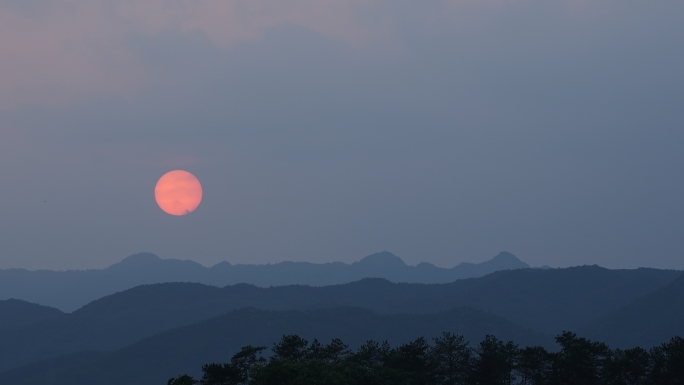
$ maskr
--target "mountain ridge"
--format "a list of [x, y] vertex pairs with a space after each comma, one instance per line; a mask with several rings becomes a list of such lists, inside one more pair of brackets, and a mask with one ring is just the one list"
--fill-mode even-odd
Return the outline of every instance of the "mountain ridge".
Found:
[[590, 338], [601, 338], [611, 345], [622, 348], [630, 348], [637, 346], [647, 348], [661, 344], [676, 335], [684, 336], [684, 288], [684, 274], [670, 283], [653, 292], [640, 297], [581, 328], [578, 332]]
[[[0, 328], [0, 371], [43, 359], [86, 350], [113, 350], [163, 331], [202, 321], [240, 308], [252, 308], [270, 311], [308, 310], [352, 307], [370, 310], [380, 315], [405, 314], [434, 314], [458, 307], [468, 307], [503, 318], [521, 327], [554, 336], [564, 330], [574, 330], [644, 295], [652, 292], [675, 280], [682, 273], [649, 269], [629, 270], [610, 270], [594, 266], [545, 270], [529, 269], [499, 271], [483, 277], [459, 280], [445, 284], [425, 284], [393, 283], [381, 278], [368, 278], [350, 283], [320, 287], [300, 285], [280, 286], [265, 288], [247, 284], [237, 284], [221, 288], [197, 283], [169, 283], [142, 285], [98, 299], [70, 313], [62, 313], [55, 309], [36, 308], [52, 315], [19, 328]], [[26, 312], [29, 321], [34, 313]]]
[[349, 264], [337, 262], [319, 264], [287, 261], [274, 264], [258, 265], [231, 264], [226, 261], [207, 267], [190, 260], [163, 259], [152, 253], [139, 253], [128, 256], [121, 261], [99, 270], [71, 270], [63, 271], [12, 269], [0, 270], [0, 300], [14, 298], [56, 308], [67, 312], [72, 311], [98, 298], [140, 285], [169, 282], [194, 282], [221, 287], [239, 283], [247, 283], [262, 287], [290, 285], [294, 284], [320, 286], [353, 282], [364, 278], [375, 277], [387, 279], [393, 282], [422, 283], [445, 283], [467, 278], [480, 277], [495, 271], [530, 267], [510, 253], [503, 252], [488, 261], [477, 264], [463, 263], [448, 269], [425, 263], [414, 266], [406, 265], [403, 260], [390, 252], [384, 251], [367, 256], [356, 262]]

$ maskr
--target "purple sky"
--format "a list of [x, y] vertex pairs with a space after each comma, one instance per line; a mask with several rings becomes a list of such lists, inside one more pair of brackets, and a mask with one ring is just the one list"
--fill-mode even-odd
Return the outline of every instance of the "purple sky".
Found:
[[[426, 261], [448, 268], [464, 261], [481, 262], [506, 249], [532, 265], [568, 266], [593, 263], [612, 268], [654, 267], [684, 269], [684, 1], [603, 0], [439, 0], [424, 2], [397, 0], [261, 0], [217, 1], [0, 0], [0, 268], [101, 268], [141, 250], [209, 265], [225, 260], [236, 263], [355, 261], [370, 253], [389, 249], [410, 264]], [[164, 214], [153, 201], [156, 179], [174, 168], [193, 172], [204, 186], [204, 201], [194, 213], [181, 218]]]

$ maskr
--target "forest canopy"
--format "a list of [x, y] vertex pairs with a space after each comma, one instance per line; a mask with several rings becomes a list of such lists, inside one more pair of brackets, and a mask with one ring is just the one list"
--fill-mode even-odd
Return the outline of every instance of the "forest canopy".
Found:
[[327, 346], [314, 339], [311, 343], [296, 335], [286, 335], [271, 348], [271, 355], [267, 358], [263, 356], [266, 347], [245, 346], [226, 363], [210, 363], [202, 367], [202, 378], [197, 380], [187, 374], [169, 379], [167, 385], [313, 385], [317, 384], [356, 385], [512, 385], [677, 385], [684, 384], [684, 339], [675, 336], [668, 342], [648, 350], [638, 347], [624, 350], [609, 348], [605, 343], [591, 341], [567, 331], [555, 337], [559, 350], [551, 352], [540, 346], [522, 348], [511, 342], [504, 342], [493, 336], [487, 336], [476, 346], [469, 346], [462, 336], [446, 333], [429, 342], [423, 337], [393, 348], [386, 342], [367, 341], [355, 352], [339, 339], [333, 339]]

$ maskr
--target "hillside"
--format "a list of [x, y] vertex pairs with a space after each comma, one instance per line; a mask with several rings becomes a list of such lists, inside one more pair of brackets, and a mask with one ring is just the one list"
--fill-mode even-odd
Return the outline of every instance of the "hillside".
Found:
[[39, 360], [85, 350], [107, 350], [118, 349], [144, 338], [166, 330], [194, 323], [238, 309], [247, 307], [276, 311], [297, 309], [302, 310], [341, 307], [358, 307], [384, 314], [411, 313], [433, 313], [463, 306], [479, 309], [504, 318], [526, 328], [552, 335], [564, 330], [574, 330], [622, 306], [671, 282], [681, 273], [648, 269], [626, 270], [610, 270], [592, 266], [543, 270], [529, 269], [502, 271], [484, 277], [462, 280], [447, 284], [395, 284], [382, 279], [367, 279], [347, 284], [322, 287], [288, 286], [265, 288], [242, 284], [219, 288], [200, 284], [178, 283], [144, 285], [99, 299], [70, 314], [42, 320], [11, 330], [0, 330], [0, 371]]
[[130, 385], [164, 384], [169, 377], [185, 372], [196, 374], [203, 363], [227, 361], [241, 346], [252, 345], [270, 346], [286, 334], [297, 334], [309, 340], [316, 338], [327, 343], [333, 338], [340, 338], [354, 348], [371, 339], [399, 344], [423, 336], [429, 338], [436, 337], [446, 330], [463, 335], [472, 343], [477, 343], [488, 333], [505, 340], [512, 340], [519, 344], [553, 346], [553, 339], [519, 327], [499, 317], [469, 308], [459, 308], [435, 314], [423, 315], [379, 315], [366, 310], [351, 308], [336, 308], [304, 311], [287, 311], [275, 312], [246, 309], [236, 311], [194, 324], [161, 333], [111, 353], [83, 353], [60, 357], [30, 365], [0, 374], [0, 383], [7, 385], [49, 384], [54, 385], [88, 384], [109, 385], [125, 384]]
[[352, 264], [338, 263], [317, 264], [302, 262], [285, 262], [263, 265], [232, 265], [225, 261], [209, 268], [192, 261], [164, 259], [149, 253], [135, 254], [105, 269], [80, 271], [30, 271], [22, 269], [0, 270], [0, 299], [15, 298], [68, 311], [72, 311], [98, 298], [140, 285], [170, 282], [193, 282], [222, 287], [239, 283], [247, 283], [262, 287], [289, 285], [302, 285], [321, 286], [347, 283], [370, 277], [383, 278], [393, 282], [422, 283], [446, 283], [465, 278], [478, 277], [501, 270], [528, 268], [528, 265], [509, 253], [503, 252], [488, 261], [478, 264], [462, 263], [450, 269], [437, 267], [428, 263], [422, 263], [416, 266], [408, 266], [400, 258], [389, 252], [381, 252], [366, 257]]
[[647, 348], [666, 342], [675, 335], [684, 336], [684, 275], [673, 282], [654, 292], [634, 300], [626, 306], [620, 308], [580, 329], [580, 333], [591, 338], [599, 338], [616, 347], [627, 348], [638, 346]]
[[0, 330], [5, 329], [14, 329], [28, 326], [42, 321], [58, 319], [66, 315], [57, 309], [39, 305], [20, 300], [12, 299], [0, 301]]

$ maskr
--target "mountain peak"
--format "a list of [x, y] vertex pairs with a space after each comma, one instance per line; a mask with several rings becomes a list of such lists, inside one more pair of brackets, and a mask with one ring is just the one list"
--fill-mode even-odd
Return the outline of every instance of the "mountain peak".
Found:
[[403, 260], [389, 251], [384, 251], [372, 254], [367, 256], [363, 258], [357, 263], [361, 265], [368, 266], [406, 266]]
[[121, 261], [110, 266], [108, 269], [116, 269], [125, 267], [126, 268], [136, 268], [148, 266], [153, 265], [163, 260], [156, 255], [152, 253], [146, 252], [141, 252], [129, 256], [125, 258]]
[[504, 262], [522, 262], [521, 260], [511, 253], [506, 251], [503, 251], [491, 259], [491, 261]]
[[496, 266], [496, 270], [518, 269], [523, 268], [529, 268], [530, 266], [526, 263], [522, 261], [510, 252], [502, 251], [492, 259], [488, 261], [480, 263], [479, 266]]

